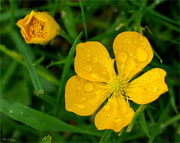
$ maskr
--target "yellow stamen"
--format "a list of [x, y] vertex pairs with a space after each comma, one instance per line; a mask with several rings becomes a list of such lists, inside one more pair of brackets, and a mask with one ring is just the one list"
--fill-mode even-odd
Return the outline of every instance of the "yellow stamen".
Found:
[[30, 34], [32, 38], [36, 37], [37, 38], [45, 38], [47, 34], [47, 22], [44, 22], [35, 18], [34, 18], [30, 27]]

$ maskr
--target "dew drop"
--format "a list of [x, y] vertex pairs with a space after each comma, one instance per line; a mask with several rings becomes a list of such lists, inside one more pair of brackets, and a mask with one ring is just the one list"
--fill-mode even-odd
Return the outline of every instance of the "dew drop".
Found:
[[76, 102], [74, 105], [75, 106], [77, 106]]
[[103, 108], [107, 111], [111, 108], [109, 107], [111, 106], [107, 105]]
[[94, 58], [93, 61], [93, 63], [97, 63], [98, 62], [98, 58]]
[[78, 105], [77, 107], [81, 110], [85, 109], [85, 106], [83, 105]]
[[10, 109], [9, 113], [13, 113], [12, 109], [11, 111]]
[[91, 65], [87, 65], [86, 68], [87, 71], [92, 71], [92, 66]]
[[21, 110], [20, 114], [23, 115], [24, 114]]
[[109, 117], [110, 117], [110, 114], [106, 115]]
[[81, 88], [82, 87], [78, 87], [79, 91]]
[[128, 56], [126, 52], [122, 52], [120, 53], [119, 53], [117, 57], [119, 57], [119, 62], [124, 63], [127, 59]]
[[147, 60], [148, 59], [148, 55], [145, 49], [141, 47], [138, 47], [136, 51], [136, 55], [138, 59], [138, 60], [143, 61]]
[[84, 91], [87, 92], [91, 92], [94, 88], [93, 84], [90, 82], [86, 82], [84, 85]]
[[159, 90], [157, 86], [156, 85], [153, 89], [153, 92], [157, 92]]

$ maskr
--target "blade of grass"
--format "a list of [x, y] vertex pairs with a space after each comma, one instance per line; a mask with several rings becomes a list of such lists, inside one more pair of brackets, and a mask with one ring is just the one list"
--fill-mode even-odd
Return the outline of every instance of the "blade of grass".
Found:
[[35, 61], [33, 65], [34, 65], [34, 66], [39, 64], [44, 61], [45, 57], [44, 53], [39, 59]]
[[100, 140], [99, 143], [110, 142], [109, 139], [110, 138], [113, 131], [111, 130], [106, 130]]
[[[69, 74], [71, 64], [74, 57], [75, 52], [76, 50], [76, 46], [79, 42], [82, 36], [83, 32], [81, 32], [77, 37], [74, 42], [74, 43], [71, 48], [69, 53], [65, 64], [63, 70], [61, 78], [59, 85], [59, 88], [57, 93], [57, 97], [56, 98], [58, 103], [60, 101], [61, 97], [63, 94], [65, 88], [66, 82], [68, 78], [68, 72]], [[58, 108], [56, 108], [55, 113], [56, 118], [58, 113]]]
[[160, 61], [161, 64], [163, 61], [161, 58], [154, 49], [155, 48], [152, 48], [153, 52], [155, 55]]
[[20, 52], [22, 54], [27, 65], [27, 68], [29, 73], [35, 89], [37, 94], [42, 94], [44, 90], [45, 89], [43, 89], [38, 76], [36, 71], [34, 67], [31, 59], [26, 49], [27, 45], [22, 40], [18, 34], [15, 30], [11, 30], [11, 32], [9, 34], [11, 38]]
[[65, 3], [66, 3], [65, 1], [61, 1], [61, 16], [64, 23], [65, 27], [68, 32], [68, 33], [74, 40], [77, 36], [77, 34], [75, 26], [74, 21], [73, 13], [69, 6], [66, 5]]
[[164, 123], [159, 127], [161, 128], [165, 128], [170, 125], [174, 123], [179, 121], [180, 119], [180, 114], [177, 115], [169, 119]]
[[58, 4], [58, 0], [55, 0], [53, 6], [52, 11], [52, 15], [54, 18], [55, 14]]
[[139, 106], [139, 108], [137, 109], [131, 122], [128, 126], [126, 130], [126, 132], [131, 132], [133, 125], [134, 127], [135, 122], [140, 115], [148, 106], [148, 104], [144, 105]]
[[43, 137], [41, 143], [51, 143], [52, 138], [49, 134], [48, 136]]
[[169, 90], [169, 93], [168, 91], [170, 98], [170, 102], [172, 107], [176, 114], [179, 114], [177, 108], [176, 109], [175, 95], [172, 82], [170, 78], [167, 78], [167, 82]]
[[147, 123], [145, 118], [144, 111], [140, 114], [139, 121], [144, 131], [148, 137], [149, 138], [150, 138], [149, 131], [148, 133]]
[[68, 124], [54, 117], [53, 117], [41, 112], [27, 106], [20, 104], [16, 103], [12, 104], [8, 103], [6, 100], [1, 98], [0, 101], [0, 111], [7, 115], [15, 120], [19, 121], [37, 130], [42, 131], [52, 131], [59, 132], [57, 131], [66, 132], [70, 132], [86, 134], [99, 136], [100, 135], [96, 132], [95, 134], [93, 131], [80, 128]]
[[83, 6], [81, 0], [79, 0], [80, 5], [81, 9], [82, 18], [84, 29], [85, 37], [87, 41], [88, 38], [87, 29], [85, 16]]
[[46, 68], [48, 68], [55, 65], [64, 64], [66, 63], [66, 59], [62, 60], [59, 61], [55, 62], [54, 62], [46, 66]]
[[17, 62], [13, 60], [11, 64], [9, 66], [6, 73], [5, 73], [1, 79], [0, 85], [1, 89], [0, 87], [1, 92], [0, 90], [1, 94], [2, 93], [6, 87], [7, 83], [11, 80], [10, 79], [14, 73], [16, 68], [17, 68], [18, 63]]
[[[44, 68], [44, 67], [40, 65], [36, 65], [36, 67], [35, 67], [39, 75], [40, 75], [45, 78], [45, 79], [49, 81], [55, 85], [58, 86], [59, 84], [59, 82], [53, 74]], [[23, 66], [27, 66], [23, 59], [23, 57], [15, 51], [13, 51], [9, 49], [3, 45], [0, 45], [0, 50], [15, 60], [19, 63], [23, 65]]]
[[135, 5], [142, 8], [149, 13], [158, 17], [162, 19], [177, 25], [180, 25], [180, 23], [169, 18], [153, 10], [142, 5], [138, 2], [135, 0], [130, 0], [130, 2], [131, 2]]
[[158, 121], [152, 131], [152, 133], [148, 142], [148, 143], [152, 143], [156, 135], [157, 134], [160, 127], [160, 126], [167, 115], [168, 112], [170, 107], [170, 102], [168, 102], [166, 106], [163, 110]]
[[14, 14], [15, 12], [14, 8], [15, 8], [14, 4], [14, 0], [9, 0], [10, 4], [11, 16], [11, 20], [10, 23], [12, 28], [15, 24], [15, 18]]

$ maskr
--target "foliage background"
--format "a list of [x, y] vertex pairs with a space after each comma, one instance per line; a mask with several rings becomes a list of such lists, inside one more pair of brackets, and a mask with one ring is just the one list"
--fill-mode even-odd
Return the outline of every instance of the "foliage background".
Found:
[[[91, 1], [83, 0], [81, 6], [79, 1], [61, 1], [57, 0], [53, 1], [49, 0], [45, 1], [12, 1], [0, 0], [0, 26], [1, 30], [0, 47], [1, 54], [0, 59], [1, 86], [0, 90], [1, 94], [0, 104], [1, 118], [1, 142], [40, 142], [43, 137], [50, 135], [53, 139], [46, 137], [53, 142], [155, 142], [180, 142], [180, 128], [179, 123], [180, 117], [179, 112], [179, 78], [180, 68], [179, 64], [180, 40], [179, 34], [180, 28], [179, 10], [180, 1], [168, 1], [162, 0], [146, 1], [148, 0], [138, 1], [133, 0], [127, 1], [123, 0], [115, 1], [108, 0], [98, 1]], [[150, 69], [157, 67], [163, 68], [167, 73], [166, 81], [170, 91], [162, 95], [159, 99], [147, 106], [139, 108], [139, 105], [131, 104], [135, 109], [140, 109], [136, 120], [131, 124], [133, 129], [129, 132], [125, 129], [119, 134], [109, 130], [99, 131], [95, 128], [93, 121], [94, 115], [86, 117], [82, 117], [66, 111], [64, 107], [64, 90], [67, 79], [75, 74], [73, 66], [73, 59], [77, 42], [80, 37], [82, 41], [99, 41], [104, 44], [113, 58], [112, 44], [116, 35], [124, 31], [136, 31], [140, 32], [149, 39], [155, 54], [153, 60], [143, 71], [144, 72]], [[57, 36], [50, 44], [44, 45], [27, 45], [20, 33], [20, 29], [15, 25], [18, 20], [25, 17], [33, 9], [37, 11], [48, 11], [56, 20], [64, 31], [66, 31], [67, 35]], [[72, 37], [72, 41], [68, 41], [67, 36]], [[83, 36], [78, 34], [83, 31]], [[45, 137], [42, 142], [45, 142]]]

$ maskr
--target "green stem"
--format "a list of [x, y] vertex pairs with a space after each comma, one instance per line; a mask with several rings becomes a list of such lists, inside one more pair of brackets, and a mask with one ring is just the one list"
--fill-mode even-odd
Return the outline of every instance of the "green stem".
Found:
[[133, 125], [134, 127], [135, 122], [140, 115], [148, 106], [148, 104], [144, 105], [142, 105], [137, 109], [131, 122], [128, 126], [126, 130], [126, 132], [131, 132]]
[[[70, 50], [69, 54], [68, 55], [67, 60], [64, 66], [61, 78], [59, 85], [59, 90], [58, 88], [57, 96], [56, 98], [58, 103], [59, 103], [65, 89], [66, 82], [68, 78], [68, 72], [69, 74], [71, 64], [75, 53], [77, 44], [79, 43], [83, 33], [82, 31], [77, 37], [74, 42], [71, 49]], [[54, 116], [56, 117], [58, 116], [58, 112], [59, 108], [57, 107], [55, 111]]]
[[87, 30], [86, 22], [85, 17], [83, 6], [81, 0], [79, 0], [80, 5], [81, 9], [82, 18], [83, 22], [84, 30], [86, 41], [88, 39]]
[[59, 35], [66, 39], [66, 40], [72, 44], [73, 44], [74, 41], [73, 38], [70, 37], [65, 31], [61, 29], [59, 33]]

